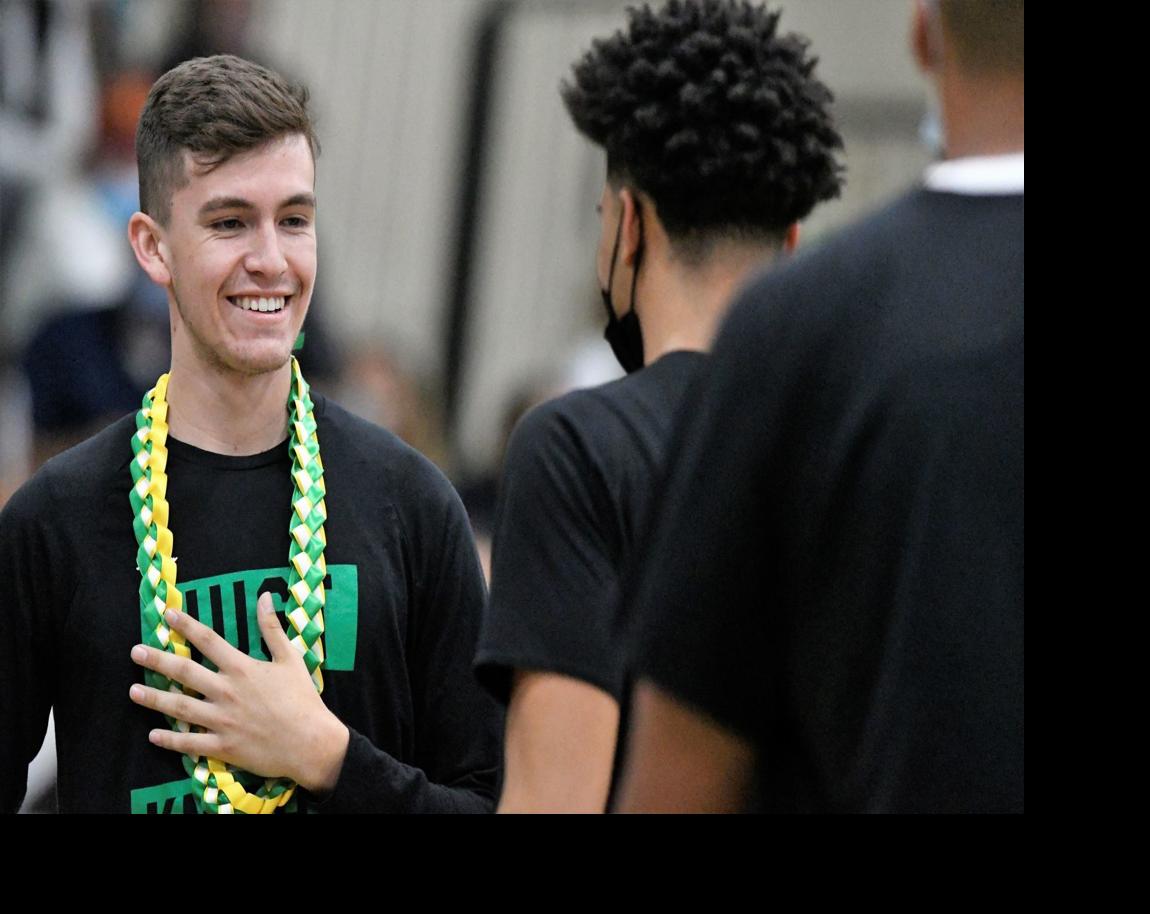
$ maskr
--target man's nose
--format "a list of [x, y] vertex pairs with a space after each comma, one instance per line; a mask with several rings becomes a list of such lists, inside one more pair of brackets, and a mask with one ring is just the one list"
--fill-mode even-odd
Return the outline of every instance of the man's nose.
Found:
[[246, 256], [244, 266], [249, 273], [275, 278], [286, 272], [288, 264], [281, 248], [276, 225], [271, 225], [254, 234], [252, 246]]

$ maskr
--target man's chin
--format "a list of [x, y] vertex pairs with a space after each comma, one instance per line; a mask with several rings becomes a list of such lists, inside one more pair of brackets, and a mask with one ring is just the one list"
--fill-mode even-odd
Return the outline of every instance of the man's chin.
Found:
[[289, 364], [291, 356], [291, 346], [247, 348], [239, 351], [215, 352], [207, 353], [209, 363], [222, 372], [247, 377], [255, 377], [280, 371]]
[[267, 356], [254, 357], [244, 360], [236, 367], [239, 372], [252, 376], [258, 376], [277, 372], [289, 365], [291, 357], [291, 349], [287, 351]]

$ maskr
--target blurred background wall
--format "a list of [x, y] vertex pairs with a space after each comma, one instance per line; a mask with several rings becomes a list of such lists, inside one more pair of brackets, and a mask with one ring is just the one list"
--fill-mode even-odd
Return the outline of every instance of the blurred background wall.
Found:
[[[0, 453], [8, 492], [19, 475], [30, 431], [15, 414], [29, 406], [16, 367], [35, 330], [60, 311], [106, 304], [124, 293], [115, 276], [134, 270], [124, 233], [114, 219], [106, 236], [59, 215], [73, 200], [44, 201], [59, 184], [92, 179], [95, 158], [119, 154], [130, 172], [131, 148], [100, 153], [110, 127], [105, 94], [129, 73], [143, 84], [183, 57], [229, 49], [261, 60], [310, 85], [324, 146], [318, 173], [322, 271], [313, 320], [322, 326], [331, 388], [351, 369], [353, 406], [395, 425], [400, 406], [369, 401], [396, 395], [387, 374], [399, 374], [430, 416], [415, 435], [444, 467], [459, 477], [480, 473], [498, 457], [505, 409], [520, 388], [547, 377], [558, 384], [597, 380], [612, 369], [611, 356], [598, 340], [602, 318], [592, 263], [597, 227], [594, 210], [603, 175], [602, 157], [571, 128], [557, 94], [558, 83], [589, 40], [620, 25], [624, 3], [609, 0], [322, 0], [0, 0], [0, 164], [3, 176], [0, 322], [7, 402]], [[909, 0], [787, 0], [782, 25], [808, 35], [821, 58], [820, 73], [834, 91], [847, 146], [848, 183], [843, 199], [816, 211], [805, 229], [808, 243], [914, 180], [929, 153], [918, 135], [928, 98], [905, 49]]]
[[[136, 204], [132, 138], [139, 106], [153, 78], [186, 57], [228, 51], [261, 61], [310, 86], [323, 149], [318, 168], [320, 275], [306, 334], [305, 367], [317, 387], [404, 437], [435, 460], [459, 486], [481, 534], [494, 503], [494, 481], [508, 427], [525, 406], [566, 387], [601, 382], [619, 373], [602, 335], [603, 315], [594, 270], [597, 201], [605, 172], [602, 156], [574, 132], [558, 97], [557, 86], [592, 37], [612, 31], [624, 21], [622, 0], [0, 0], [0, 505], [42, 460], [130, 410], [167, 364], [167, 314], [163, 296], [143, 281], [127, 246], [125, 225]], [[803, 230], [808, 245], [916, 180], [931, 154], [923, 132], [929, 98], [905, 48], [911, 0], [783, 0], [782, 27], [808, 35], [821, 60], [820, 74], [833, 91], [846, 146], [847, 182], [844, 198], [817, 210]]]

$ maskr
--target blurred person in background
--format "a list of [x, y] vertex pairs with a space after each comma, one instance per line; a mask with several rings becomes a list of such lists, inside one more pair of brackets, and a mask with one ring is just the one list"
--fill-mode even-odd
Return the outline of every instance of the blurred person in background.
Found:
[[143, 408], [47, 463], [0, 514], [0, 808], [14, 810], [24, 793], [26, 766], [42, 740], [49, 706], [55, 710], [61, 811], [198, 811], [223, 813], [276, 811], [479, 812], [491, 810], [499, 772], [499, 709], [475, 684], [470, 668], [485, 590], [464, 510], [446, 478], [414, 450], [317, 393], [313, 398], [291, 353], [309, 306], [316, 274], [315, 138], [304, 89], [251, 62], [226, 56], [190, 60], [153, 85], [137, 133], [141, 210], [129, 218], [129, 236], [140, 267], [168, 296], [173, 364], [145, 399]]
[[1024, 796], [1024, 67], [1023, 0], [917, 0], [913, 15], [912, 52], [939, 95], [946, 159], [928, 168], [923, 186], [745, 290], [716, 343], [710, 378], [684, 418], [684, 448], [674, 462], [667, 499], [638, 582], [633, 728], [619, 797], [623, 811], [1022, 812]]
[[626, 680], [616, 615], [629, 564], [644, 548], [644, 528], [672, 442], [672, 419], [679, 403], [704, 367], [706, 349], [733, 293], [754, 270], [771, 266], [796, 246], [799, 222], [820, 202], [839, 195], [841, 169], [834, 156], [842, 144], [829, 113], [831, 94], [816, 77], [805, 39], [778, 30], [779, 14], [759, 5], [727, 0], [672, 0], [656, 10], [647, 5], [630, 9], [625, 28], [592, 44], [561, 91], [576, 128], [605, 151], [606, 178], [599, 203], [600, 239], [595, 264], [608, 318], [606, 338], [628, 376], [609, 384], [561, 396], [531, 411], [518, 425], [510, 442], [495, 525], [491, 591], [476, 662], [478, 677], [508, 708], [505, 744], [506, 773], [499, 811], [604, 811], [612, 781]]
[[160, 72], [166, 72], [184, 61], [199, 57], [217, 54], [233, 54], [267, 66], [269, 62], [260, 58], [253, 50], [250, 35], [253, 8], [251, 0], [182, 0], [167, 53], [161, 62]]
[[65, 175], [45, 187], [30, 209], [29, 227], [14, 262], [20, 265], [9, 285], [14, 299], [40, 316], [20, 358], [31, 395], [33, 431], [32, 470], [57, 453], [79, 443], [134, 406], [169, 362], [167, 299], [136, 264], [123, 229], [138, 206], [138, 184], [134, 148], [136, 124], [153, 78], [144, 72], [126, 71], [113, 74], [101, 88], [98, 138], [81, 173], [73, 178]]
[[505, 403], [501, 420], [498, 452], [490, 471], [463, 481], [459, 486], [459, 494], [468, 512], [484, 572], [489, 586], [491, 577], [491, 551], [498, 500], [499, 485], [511, 436], [520, 419], [531, 409], [580, 385], [554, 380], [549, 371], [524, 378]]
[[442, 415], [439, 406], [441, 398], [386, 345], [366, 343], [352, 347], [346, 356], [341, 359], [337, 398], [349, 411], [386, 429], [417, 450], [446, 472], [448, 467]]
[[29, 224], [28, 209], [46, 184], [77, 171], [95, 126], [97, 83], [90, 32], [90, 8], [87, 2], [60, 4], [42, 0], [3, 0], [0, 4], [0, 507], [28, 475], [30, 430], [26, 414], [27, 393], [16, 365], [37, 315], [31, 306], [13, 299], [9, 285], [17, 274], [14, 253]]
[[7, 285], [12, 250], [27, 220], [26, 207], [41, 186], [77, 171], [96, 127], [98, 86], [91, 41], [91, 3], [85, 2], [62, 4], [39, 0], [5, 0], [0, 5], [0, 215], [0, 357], [12, 356], [24, 338], [26, 313], [14, 303]]

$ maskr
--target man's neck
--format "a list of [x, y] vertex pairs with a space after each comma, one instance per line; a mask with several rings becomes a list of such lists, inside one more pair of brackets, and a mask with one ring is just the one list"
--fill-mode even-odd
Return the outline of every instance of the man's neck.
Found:
[[174, 439], [210, 452], [232, 456], [258, 455], [285, 441], [288, 417], [286, 407], [291, 381], [290, 363], [275, 371], [257, 375], [244, 375], [228, 371], [181, 364], [174, 352], [168, 390], [170, 434]]
[[954, 74], [942, 82], [941, 99], [947, 159], [977, 156], [988, 156], [1022, 152], [1024, 145], [1024, 87], [1022, 79], [995, 78], [977, 79]]
[[644, 344], [645, 364], [650, 364], [669, 352], [683, 350], [706, 352], [710, 349], [715, 335], [735, 295], [753, 273], [769, 264], [779, 253], [760, 246], [740, 246], [718, 252], [699, 267], [689, 267], [679, 262], [671, 262], [664, 270], [652, 271], [646, 278], [641, 272], [638, 293], [640, 300], [639, 312]]

